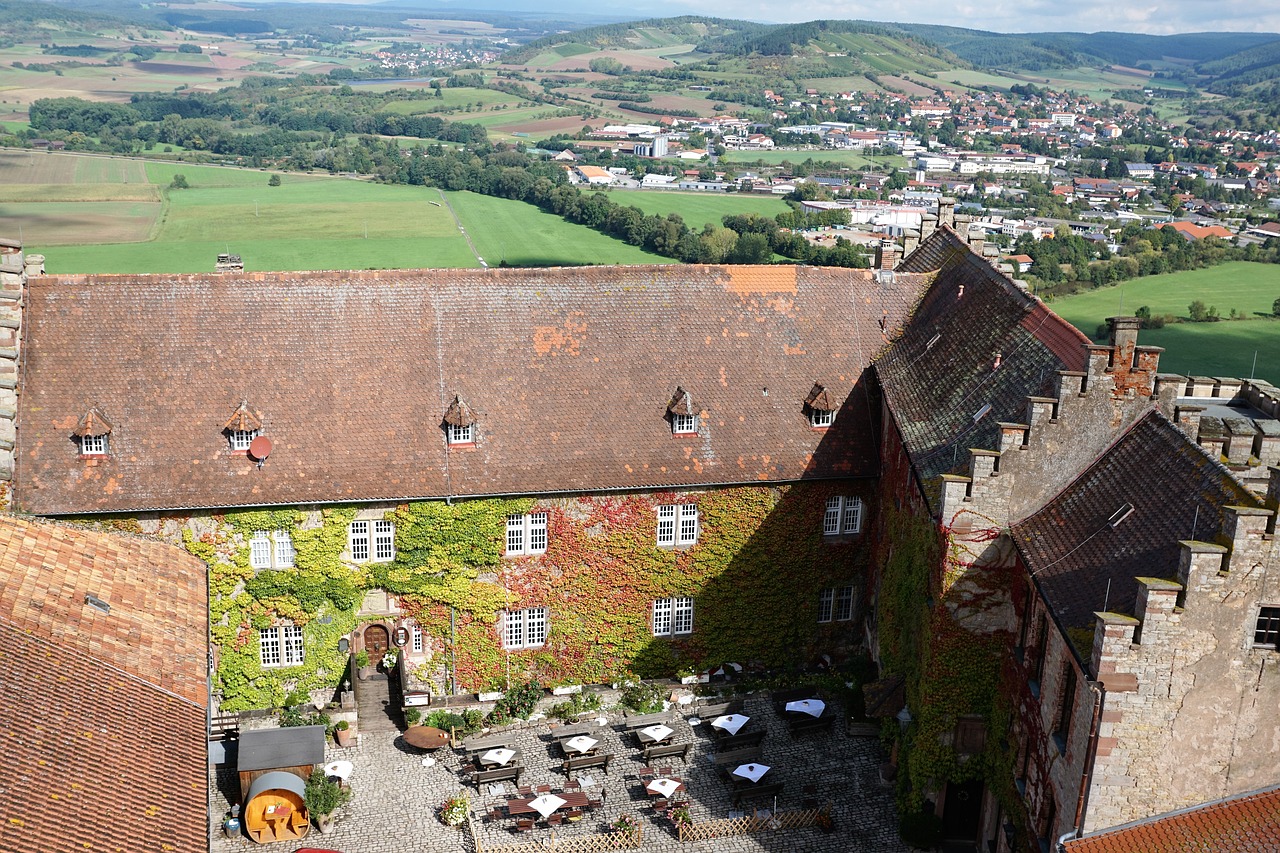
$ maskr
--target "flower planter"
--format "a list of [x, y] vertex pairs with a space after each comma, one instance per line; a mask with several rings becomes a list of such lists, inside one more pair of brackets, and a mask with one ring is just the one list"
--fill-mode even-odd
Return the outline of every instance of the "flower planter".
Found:
[[700, 679], [698, 675], [693, 675], [683, 676], [679, 679], [679, 683], [683, 685], [690, 685], [699, 683]]
[[552, 688], [552, 694], [558, 696], [564, 696], [583, 692], [582, 691], [583, 687], [580, 683], [573, 685], [565, 685]]
[[332, 835], [337, 827], [331, 814], [325, 814], [323, 815], [315, 815], [315, 822], [320, 833], [324, 835]]
[[336, 742], [339, 747], [345, 748], [350, 746], [355, 736], [355, 728], [351, 727], [346, 729], [335, 729], [334, 733]]

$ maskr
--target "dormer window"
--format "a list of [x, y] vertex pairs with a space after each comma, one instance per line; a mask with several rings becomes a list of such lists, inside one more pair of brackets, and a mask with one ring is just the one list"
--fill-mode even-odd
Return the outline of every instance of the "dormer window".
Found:
[[254, 439], [262, 433], [263, 425], [257, 414], [250, 409], [246, 401], [242, 401], [233, 413], [230, 419], [224, 424], [223, 431], [228, 438], [230, 449], [237, 453], [247, 453]]
[[839, 404], [822, 384], [816, 382], [804, 402], [804, 410], [808, 417], [811, 427], [817, 429], [824, 429], [829, 427], [833, 424]]
[[233, 451], [240, 451], [247, 452], [253, 440], [260, 434], [260, 430], [233, 430], [229, 432], [230, 440], [230, 446]]
[[99, 435], [97, 436], [84, 436], [80, 437], [81, 446], [80, 451], [82, 455], [91, 456], [99, 456], [107, 454], [107, 439], [106, 435]]
[[112, 425], [105, 417], [100, 410], [95, 407], [90, 409], [81, 417], [73, 434], [74, 438], [78, 444], [80, 455], [86, 457], [100, 457], [109, 455], [109, 441], [108, 437], [112, 429]]
[[443, 425], [445, 430], [447, 445], [451, 446], [470, 445], [475, 444], [476, 426], [477, 420], [474, 413], [460, 397], [456, 395], [444, 414]]
[[667, 414], [673, 435], [683, 435], [696, 434], [698, 430], [699, 413], [692, 402], [690, 394], [681, 387], [677, 387], [675, 393], [669, 402], [667, 409]]

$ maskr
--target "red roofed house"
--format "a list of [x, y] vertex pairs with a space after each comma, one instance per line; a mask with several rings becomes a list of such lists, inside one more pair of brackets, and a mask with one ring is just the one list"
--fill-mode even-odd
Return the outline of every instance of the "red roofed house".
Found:
[[1219, 225], [1202, 226], [1188, 221], [1178, 221], [1162, 224], [1158, 227], [1176, 230], [1186, 238], [1198, 240], [1207, 237], [1215, 237], [1228, 240], [1235, 236], [1231, 231], [1224, 227]]

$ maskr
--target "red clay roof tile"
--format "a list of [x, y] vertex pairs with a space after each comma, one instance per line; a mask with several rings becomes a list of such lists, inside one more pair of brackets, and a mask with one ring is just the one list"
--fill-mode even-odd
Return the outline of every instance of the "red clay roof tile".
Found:
[[1212, 803], [1155, 817], [1095, 833], [1064, 843], [1065, 853], [1188, 853], [1192, 851], [1211, 851], [1215, 853], [1280, 853], [1280, 785]]

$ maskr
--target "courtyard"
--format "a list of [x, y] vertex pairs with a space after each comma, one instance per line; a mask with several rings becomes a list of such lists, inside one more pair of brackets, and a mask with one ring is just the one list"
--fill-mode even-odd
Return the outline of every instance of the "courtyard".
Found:
[[[701, 719], [695, 706], [673, 706], [666, 718], [672, 744], [689, 744], [686, 761], [659, 758], [646, 763], [635, 732], [625, 730], [622, 713], [600, 713], [587, 719], [597, 754], [613, 756], [606, 773], [599, 768], [580, 769], [567, 778], [562, 769], [565, 752], [555, 736], [558, 721], [533, 720], [506, 731], [522, 768], [519, 785], [563, 792], [571, 778], [599, 807], [587, 811], [582, 819], [552, 827], [537, 819], [534, 830], [515, 833], [516, 820], [506, 814], [508, 799], [518, 793], [513, 782], [471, 784], [464, 769], [471, 765], [466, 751], [446, 747], [433, 752], [416, 749], [392, 732], [363, 732], [351, 748], [326, 747], [326, 761], [350, 761], [352, 801], [338, 812], [335, 831], [326, 836], [313, 829], [304, 844], [351, 853], [415, 853], [513, 848], [541, 849], [554, 836], [557, 841], [604, 833], [625, 813], [637, 818], [643, 829], [642, 851], [794, 851], [798, 853], [853, 851], [888, 853], [907, 850], [898, 837], [892, 786], [880, 781], [879, 767], [886, 757], [874, 732], [846, 730], [840, 708], [827, 709], [840, 723], [828, 729], [793, 735], [765, 694], [747, 695], [742, 713], [749, 718], [749, 730], [763, 733], [758, 761], [769, 767], [768, 778], [782, 788], [775, 801], [733, 806], [730, 768], [716, 765], [716, 744], [710, 719]], [[834, 828], [767, 829], [751, 834], [681, 843], [671, 818], [658, 810], [642, 776], [648, 766], [658, 775], [679, 777], [693, 824], [775, 811], [779, 814], [829, 806]], [[236, 853], [260, 846], [244, 837], [226, 838], [221, 830], [221, 820], [239, 794], [235, 771], [230, 766], [211, 769], [211, 828], [213, 853]], [[461, 790], [471, 795], [471, 831], [443, 825], [438, 816], [441, 803]], [[261, 846], [293, 852], [298, 843]]]

